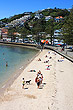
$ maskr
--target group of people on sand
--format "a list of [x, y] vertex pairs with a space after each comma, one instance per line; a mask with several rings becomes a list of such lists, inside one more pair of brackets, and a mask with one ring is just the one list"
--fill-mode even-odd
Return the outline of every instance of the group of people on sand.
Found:
[[37, 75], [35, 79], [36, 84], [37, 82], [38, 89], [42, 83], [43, 79], [43, 74], [42, 76], [40, 69], [39, 72], [38, 71]]
[[[37, 74], [37, 75], [35, 79], [36, 84], [37, 82], [38, 89], [42, 83], [43, 79], [43, 74], [42, 76], [40, 69], [38, 73]], [[22, 88], [23, 90], [26, 83], [27, 83], [24, 79], [23, 77], [22, 80]], [[32, 80], [28, 80], [30, 81]], [[30, 83], [31, 82], [29, 82], [29, 83]]]
[[[43, 80], [43, 76], [40, 70], [37, 72], [37, 75], [35, 79], [35, 81], [37, 85], [38, 88], [42, 87], [39, 85], [41, 85]], [[22, 83], [22, 87], [23, 89], [26, 82], [24, 79], [24, 77]], [[50, 70], [50, 66], [53, 66], [51, 65], [47, 64], [49, 65], [45, 65], [47, 66], [46, 70]], [[60, 60], [57, 61], [60, 62], [65, 61], [63, 60], [64, 58], [62, 55]], [[45, 63], [49, 63], [49, 61], [51, 58], [52, 60], [52, 55], [51, 57], [50, 55], [49, 60], [46, 61], [43, 62]], [[36, 72], [36, 70], [31, 70], [28, 72]], [[38, 60], [39, 61], [41, 61], [40, 57]], [[53, 54], [57, 55], [56, 54], [56, 53], [53, 52]], [[45, 58], [49, 56], [47, 55], [46, 55]], [[50, 54], [50, 52], [47, 53]], [[30, 81], [32, 80], [28, 80]], [[29, 82], [29, 83], [30, 83], [31, 82]]]

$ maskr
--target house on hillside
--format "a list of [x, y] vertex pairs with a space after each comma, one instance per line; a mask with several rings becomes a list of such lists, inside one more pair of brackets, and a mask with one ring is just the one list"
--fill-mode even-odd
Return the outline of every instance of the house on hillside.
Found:
[[1, 28], [1, 35], [2, 39], [5, 38], [9, 37], [8, 36], [8, 29]]
[[45, 16], [45, 21], [47, 21], [51, 19], [53, 19], [53, 17], [49, 16]]
[[14, 27], [14, 25], [10, 23], [9, 23], [4, 26], [7, 28]]
[[19, 36], [21, 36], [21, 34], [17, 32], [14, 32], [14, 35]]
[[18, 19], [16, 19], [12, 21], [11, 22], [11, 23], [6, 24], [6, 28], [8, 26], [9, 27], [20, 26], [24, 26], [24, 21], [25, 23], [27, 19], [28, 21], [31, 17], [31, 15], [24, 15], [24, 16]]
[[54, 33], [54, 38], [62, 38], [63, 36], [61, 32], [61, 29], [57, 30], [55, 30]]
[[25, 15], [21, 18], [19, 19], [21, 20], [29, 20], [31, 17], [31, 15]]
[[43, 14], [41, 13], [36, 13], [34, 19], [39, 19], [43, 18]]
[[59, 17], [55, 17], [55, 22], [59, 22], [64, 20], [65, 19], [61, 16], [57, 16]]
[[0, 20], [0, 26], [3, 27], [5, 25], [7, 24], [5, 23], [1, 21]]
[[27, 35], [26, 38], [32, 40], [32, 35]]
[[33, 13], [31, 12], [24, 12], [25, 15], [31, 15]]
[[3, 32], [2, 34], [2, 38], [7, 38], [8, 36], [8, 32]]

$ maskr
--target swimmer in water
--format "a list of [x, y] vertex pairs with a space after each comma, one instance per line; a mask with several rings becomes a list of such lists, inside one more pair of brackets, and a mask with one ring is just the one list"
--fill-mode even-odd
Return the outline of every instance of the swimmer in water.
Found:
[[8, 64], [6, 61], [6, 66], [7, 68]]

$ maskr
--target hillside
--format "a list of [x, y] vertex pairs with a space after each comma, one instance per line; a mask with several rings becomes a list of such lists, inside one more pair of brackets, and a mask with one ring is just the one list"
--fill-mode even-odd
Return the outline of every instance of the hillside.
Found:
[[[21, 38], [23, 38], [30, 34], [32, 35], [36, 35], [37, 37], [36, 36], [35, 40], [39, 41], [39, 40], [42, 36], [42, 34], [38, 34], [41, 32], [44, 32], [45, 33], [43, 36], [44, 39], [45, 37], [45, 34], [48, 34], [49, 34], [51, 38], [53, 38], [52, 37], [54, 33], [55, 30], [58, 30], [64, 27], [64, 25], [67, 21], [69, 18], [70, 14], [70, 10], [64, 9], [60, 9], [55, 7], [54, 9], [49, 9], [39, 10], [33, 13], [31, 12], [25, 12], [21, 14], [15, 15], [9, 18], [5, 18], [0, 20], [0, 26], [1, 28], [4, 27], [8, 29], [8, 36], [14, 36], [15, 39], [14, 33], [13, 35], [13, 33], [19, 32], [17, 33], [21, 34]], [[53, 39], [50, 40], [53, 41], [51, 40]]]

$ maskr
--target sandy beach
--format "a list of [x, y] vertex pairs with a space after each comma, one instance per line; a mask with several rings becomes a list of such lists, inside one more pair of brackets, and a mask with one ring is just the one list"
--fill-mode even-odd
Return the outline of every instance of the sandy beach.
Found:
[[[61, 59], [61, 56], [54, 52], [50, 50], [43, 50], [33, 61], [29, 64], [28, 65], [19, 76], [13, 83], [10, 87], [6, 89], [3, 96], [0, 96], [0, 110], [73, 110], [73, 63], [64, 58], [65, 59]], [[35, 79], [36, 75], [39, 70], [40, 70], [43, 75], [43, 80], [42, 84], [38, 90], [37, 85], [35, 82]], [[26, 81], [31, 80], [30, 84], [25, 84], [25, 86], [23, 90], [22, 87], [22, 78], [26, 79], [24, 80]], [[50, 70], [47, 70], [47, 65], [50, 65]], [[43, 62], [47, 60], [49, 60], [48, 64]], [[31, 70], [35, 70], [37, 72], [28, 72]], [[39, 58], [41, 58], [41, 61], [38, 61]], [[58, 62], [58, 60], [61, 60], [61, 62]], [[50, 51], [50, 54], [47, 52]], [[49, 57], [52, 57], [50, 60]], [[44, 56], [48, 55], [47, 56], [47, 57]]]

